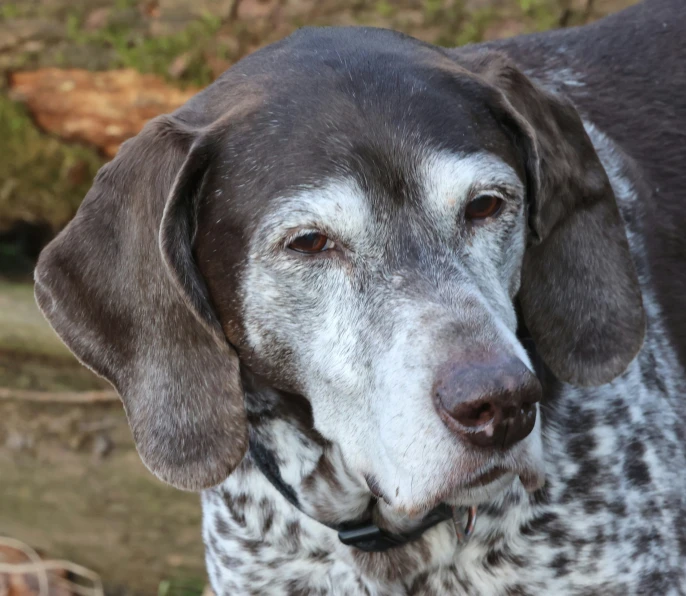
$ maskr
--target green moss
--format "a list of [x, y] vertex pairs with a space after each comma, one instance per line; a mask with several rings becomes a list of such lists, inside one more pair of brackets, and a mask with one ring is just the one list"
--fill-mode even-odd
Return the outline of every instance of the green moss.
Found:
[[394, 12], [394, 8], [392, 4], [387, 0], [378, 0], [376, 3], [376, 11], [381, 17], [388, 18], [392, 16]]
[[203, 592], [206, 580], [199, 578], [178, 577], [180, 578], [166, 579], [160, 582], [158, 589], [157, 596], [200, 596]]
[[553, 28], [560, 25], [560, 20], [564, 10], [564, 2], [561, 0], [518, 0], [522, 15], [520, 16], [529, 24], [528, 29], [531, 31], [542, 31]]
[[0, 22], [7, 20], [18, 18], [22, 18], [30, 16], [37, 12], [35, 8], [31, 3], [25, 2], [24, 3], [18, 2], [0, 2]]
[[114, 7], [116, 10], [137, 9], [139, 5], [139, 0], [115, 0]]
[[[119, 21], [115, 19], [105, 27], [97, 31], [91, 32], [84, 31], [82, 25], [82, 15], [71, 12], [66, 21], [68, 39], [81, 46], [99, 51], [106, 49], [115, 50], [110, 68], [132, 68], [144, 73], [153, 73], [170, 80], [169, 67], [176, 58], [182, 55], [187, 55], [187, 66], [177, 82], [199, 86], [209, 85], [213, 78], [204, 56], [206, 51], [215, 50], [214, 37], [222, 23], [219, 18], [209, 14], [189, 23], [183, 31], [172, 35], [160, 36], [149, 36], [146, 32], [131, 26], [125, 19]], [[129, 0], [119, 0], [124, 3]]]
[[95, 174], [102, 163], [102, 159], [91, 149], [76, 145], [69, 145], [55, 138], [40, 133], [22, 106], [0, 95], [0, 153], [3, 157], [0, 161], [0, 230], [11, 226], [14, 222], [23, 221], [46, 223], [56, 230], [65, 224], [73, 215], [89, 188]]
[[433, 43], [444, 46], [451, 47], [482, 41], [486, 28], [493, 20], [497, 13], [491, 8], [487, 8], [470, 11], [466, 9], [463, 0], [456, 0], [455, 2], [446, 4], [443, 0], [428, 0], [424, 5], [424, 21], [427, 26], [439, 26], [439, 32], [434, 39]]
[[464, 45], [470, 43], [476, 43], [484, 40], [484, 34], [487, 28], [495, 19], [495, 12], [491, 9], [481, 9], [471, 13], [469, 19], [465, 22], [461, 31], [454, 38], [455, 46]]
[[9, 3], [0, 5], [0, 21], [10, 19], [16, 18], [20, 15], [20, 11], [18, 6], [12, 3]]

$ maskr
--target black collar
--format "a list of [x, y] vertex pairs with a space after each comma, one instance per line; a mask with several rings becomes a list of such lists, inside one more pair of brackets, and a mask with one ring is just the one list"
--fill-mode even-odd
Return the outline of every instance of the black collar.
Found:
[[[371, 512], [376, 503], [376, 498], [371, 497], [368, 511], [364, 519], [335, 525], [315, 520], [338, 532], [339, 539], [343, 544], [354, 547], [367, 552], [381, 552], [408, 544], [419, 539], [426, 531], [441, 522], [453, 519], [453, 510], [449, 505], [441, 504], [426, 515], [418, 527], [410, 532], [402, 533], [393, 533], [378, 527], [371, 519]], [[292, 487], [283, 480], [273, 454], [251, 437], [249, 453], [253, 462], [265, 477], [281, 494], [286, 500], [303, 513], [296, 494]]]
[[339, 540], [344, 544], [355, 547], [366, 552], [381, 552], [416, 541], [429, 529], [441, 522], [453, 519], [452, 508], [445, 504], [441, 504], [426, 515], [417, 528], [410, 532], [397, 534], [385, 530], [372, 523], [371, 520], [341, 525], [338, 531]]

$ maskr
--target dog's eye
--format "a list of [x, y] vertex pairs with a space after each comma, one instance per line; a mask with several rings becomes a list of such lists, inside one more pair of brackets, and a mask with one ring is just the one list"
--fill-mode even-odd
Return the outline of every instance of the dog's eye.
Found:
[[497, 215], [500, 210], [503, 203], [502, 199], [494, 195], [484, 195], [473, 200], [467, 205], [465, 213], [466, 219], [473, 220], [483, 219]]
[[298, 252], [312, 254], [326, 251], [335, 247], [335, 243], [326, 236], [318, 232], [309, 232], [294, 239], [287, 247]]

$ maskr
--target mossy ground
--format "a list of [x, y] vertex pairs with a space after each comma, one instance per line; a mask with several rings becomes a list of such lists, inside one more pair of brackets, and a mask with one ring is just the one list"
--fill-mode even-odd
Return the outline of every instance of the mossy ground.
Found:
[[47, 223], [57, 231], [72, 217], [88, 189], [97, 170], [103, 161], [93, 149], [66, 143], [58, 139], [42, 133], [37, 129], [23, 106], [0, 94], [0, 196], [0, 233], [16, 222]]

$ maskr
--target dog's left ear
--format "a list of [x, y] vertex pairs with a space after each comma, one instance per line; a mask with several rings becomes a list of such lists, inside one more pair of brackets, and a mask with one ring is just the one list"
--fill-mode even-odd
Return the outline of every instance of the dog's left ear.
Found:
[[641, 294], [624, 227], [608, 177], [573, 105], [567, 100], [541, 88], [521, 72], [507, 57], [495, 52], [479, 52], [468, 57], [466, 66], [496, 92], [491, 104], [497, 119], [511, 131], [524, 156], [529, 207], [530, 242], [524, 257], [519, 297], [525, 321], [543, 359], [560, 380], [581, 385], [596, 385], [608, 382], [623, 372], [639, 351], [644, 338], [645, 320]]
[[73, 220], [42, 252], [35, 273], [37, 302], [54, 329], [80, 361], [113, 384], [122, 398], [137, 448], [144, 463], [159, 478], [181, 489], [198, 490], [221, 483], [242, 460], [248, 445], [248, 430], [238, 356], [224, 335], [205, 282], [198, 269], [193, 254], [198, 204], [216, 143], [215, 128], [220, 134], [223, 127], [195, 128], [173, 115], [155, 118], [136, 137], [126, 142], [113, 161], [103, 167]]

